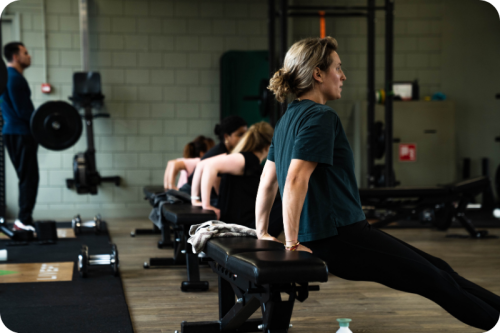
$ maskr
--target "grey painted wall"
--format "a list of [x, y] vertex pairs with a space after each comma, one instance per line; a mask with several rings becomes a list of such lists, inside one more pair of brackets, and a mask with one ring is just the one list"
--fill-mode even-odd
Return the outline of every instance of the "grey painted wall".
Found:
[[445, 0], [445, 14], [443, 22], [443, 58], [447, 60], [442, 65], [442, 89], [452, 99], [456, 102], [457, 166], [460, 176], [462, 169], [461, 159], [468, 157], [472, 160], [472, 175], [481, 175], [481, 158], [490, 157], [493, 177], [496, 168], [500, 163], [500, 143], [493, 141], [495, 137], [500, 136], [500, 100], [494, 98], [500, 91], [500, 25], [499, 14], [491, 4], [482, 1], [466, 0]]

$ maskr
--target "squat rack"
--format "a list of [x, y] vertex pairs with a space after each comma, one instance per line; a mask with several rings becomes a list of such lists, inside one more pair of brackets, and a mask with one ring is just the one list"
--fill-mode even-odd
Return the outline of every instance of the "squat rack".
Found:
[[[271, 77], [278, 68], [276, 59], [275, 20], [279, 18], [280, 28], [280, 51], [278, 65], [282, 66], [287, 51], [288, 17], [319, 17], [321, 12], [326, 17], [366, 17], [368, 31], [368, 87], [367, 96], [368, 100], [367, 131], [368, 136], [367, 149], [367, 171], [368, 187], [373, 187], [375, 181], [374, 172], [375, 160], [374, 156], [375, 90], [375, 10], [382, 10], [386, 11], [385, 20], [385, 89], [386, 93], [385, 106], [385, 187], [394, 187], [393, 170], [393, 97], [392, 93], [393, 73], [394, 15], [394, 0], [385, 0], [385, 6], [375, 6], [375, 0], [367, 0], [367, 6], [304, 6], [288, 5], [288, 0], [268, 0], [268, 36], [269, 58], [269, 69]], [[275, 124], [276, 116], [272, 111], [270, 117], [272, 123]], [[286, 109], [286, 103], [282, 103], [280, 117]], [[276, 10], [276, 1], [279, 1], [279, 9]]]

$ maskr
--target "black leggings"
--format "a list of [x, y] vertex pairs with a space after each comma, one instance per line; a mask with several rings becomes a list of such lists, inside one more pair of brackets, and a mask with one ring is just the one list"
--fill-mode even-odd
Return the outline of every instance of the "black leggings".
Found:
[[314, 254], [326, 262], [330, 273], [347, 280], [377, 282], [394, 289], [420, 295], [433, 301], [459, 320], [471, 326], [485, 330], [490, 330], [498, 322], [500, 314], [500, 297], [460, 276], [443, 260], [430, 255], [372, 226], [366, 220], [351, 225], [338, 228], [338, 235], [329, 238], [302, 243], [312, 250]]
[[35, 206], [38, 191], [39, 175], [37, 156], [38, 144], [31, 135], [17, 135], [3, 134], [4, 143], [16, 172], [19, 180], [19, 211], [18, 218], [25, 224], [33, 224], [32, 214]]

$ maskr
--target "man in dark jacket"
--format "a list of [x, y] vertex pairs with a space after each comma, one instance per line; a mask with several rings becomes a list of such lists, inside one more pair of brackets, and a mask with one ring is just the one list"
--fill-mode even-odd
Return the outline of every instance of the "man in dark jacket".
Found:
[[27, 81], [23, 75], [24, 70], [30, 66], [31, 58], [25, 46], [19, 42], [11, 42], [4, 46], [4, 55], [7, 61], [8, 78], [7, 87], [2, 96], [0, 105], [4, 122], [2, 133], [4, 142], [19, 179], [19, 213], [14, 228], [30, 229], [33, 224], [32, 214], [36, 201], [39, 179], [37, 156], [38, 145], [31, 134], [30, 127], [30, 121], [34, 108], [31, 98], [31, 91]]

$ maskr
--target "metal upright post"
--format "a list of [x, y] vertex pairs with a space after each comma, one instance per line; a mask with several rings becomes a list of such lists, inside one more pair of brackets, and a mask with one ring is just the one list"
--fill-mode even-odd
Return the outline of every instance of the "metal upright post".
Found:
[[[269, 65], [269, 74], [271, 78], [276, 69], [275, 62], [275, 14], [276, 16], [275, 9], [275, 0], [268, 0], [268, 45], [269, 53], [268, 57], [269, 57], [268, 61]], [[276, 107], [276, 101], [273, 99], [272, 107], [269, 113], [270, 122], [273, 127], [276, 123], [275, 111]]]
[[394, 36], [393, 32], [394, 18], [394, 0], [386, 0], [386, 36], [385, 55], [386, 59], [385, 64], [385, 88], [386, 92], [385, 109], [385, 164], [385, 187], [394, 187], [393, 170], [393, 96], [392, 92], [393, 88], [393, 48]]
[[[3, 120], [2, 111], [0, 108], [0, 218], [6, 219], [6, 209], [5, 186], [5, 171], [6, 173], [5, 164], [5, 154], [3, 138], [2, 132], [3, 124]], [[0, 46], [3, 47], [2, 34], [1, 23], [0, 19]]]
[[367, 98], [368, 102], [367, 119], [367, 179], [369, 188], [374, 186], [374, 141], [373, 133], [374, 135], [375, 109], [375, 0], [368, 0], [368, 14], [367, 18], [368, 22], [367, 26], [368, 28], [368, 62], [367, 66], [368, 70], [368, 85]]
[[80, 0], [79, 3], [80, 32], [81, 45], [82, 67], [83, 72], [89, 72], [89, 42], [88, 19], [88, 0]]
[[[280, 27], [281, 25], [280, 32], [281, 36], [280, 41], [280, 66], [283, 66], [287, 50], [288, 38], [288, 25], [287, 27], [288, 19], [288, 0], [281, 0]], [[280, 106], [281, 111], [278, 117], [281, 117], [285, 113], [287, 106], [287, 100]]]
[[283, 66], [285, 57], [287, 50], [288, 28], [287, 24], [288, 18], [288, 1], [286, 0], [281, 0], [281, 4], [280, 23], [281, 28], [280, 53], [280, 65]]

